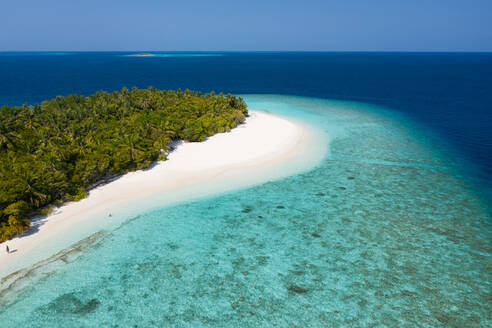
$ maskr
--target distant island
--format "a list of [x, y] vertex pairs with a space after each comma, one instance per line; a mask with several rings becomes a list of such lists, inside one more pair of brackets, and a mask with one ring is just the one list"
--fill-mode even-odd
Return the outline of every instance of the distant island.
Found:
[[149, 53], [139, 53], [135, 54], [131, 54], [128, 56], [153, 56], [153, 54]]
[[98, 183], [127, 172], [145, 168], [157, 160], [165, 160], [172, 140], [201, 141], [214, 134], [228, 131], [244, 121], [248, 113], [245, 102], [239, 97], [213, 93], [203, 94], [189, 90], [166, 91], [153, 88], [131, 90], [124, 88], [118, 92], [99, 92], [87, 97], [78, 95], [60, 96], [33, 106], [0, 107], [0, 242], [7, 240], [29, 228], [31, 217], [38, 214], [46, 214], [51, 206], [72, 200], [76, 201], [86, 197], [86, 191]]

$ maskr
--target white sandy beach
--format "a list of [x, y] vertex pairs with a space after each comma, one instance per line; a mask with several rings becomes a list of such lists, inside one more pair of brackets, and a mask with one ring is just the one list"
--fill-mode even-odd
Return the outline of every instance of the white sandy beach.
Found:
[[[217, 134], [200, 143], [182, 143], [169, 156], [167, 161], [158, 163], [151, 168], [129, 173], [109, 183], [91, 190], [87, 198], [80, 201], [66, 204], [58, 208], [51, 215], [33, 222], [33, 232], [0, 244], [0, 278], [45, 259], [93, 233], [104, 228], [111, 221], [117, 222], [122, 208], [141, 202], [146, 198], [159, 199], [159, 205], [182, 201], [256, 184], [295, 173], [313, 166], [322, 159], [325, 153], [310, 154], [306, 150], [316, 143], [316, 135], [303, 125], [278, 116], [256, 111], [251, 111], [245, 123], [228, 133]], [[5, 250], [6, 243], [14, 251], [8, 255]]]

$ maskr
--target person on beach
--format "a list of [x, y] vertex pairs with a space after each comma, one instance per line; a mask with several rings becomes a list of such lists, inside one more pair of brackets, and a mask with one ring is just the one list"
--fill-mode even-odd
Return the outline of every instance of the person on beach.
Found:
[[6, 252], [9, 253], [10, 253], [8, 245], [6, 245]]

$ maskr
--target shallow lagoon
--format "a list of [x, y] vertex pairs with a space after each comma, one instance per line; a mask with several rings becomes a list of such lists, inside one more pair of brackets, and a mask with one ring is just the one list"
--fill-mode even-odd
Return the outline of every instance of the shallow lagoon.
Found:
[[26, 279], [19, 282], [17, 291], [5, 294], [1, 300], [0, 321], [4, 327], [22, 326], [63, 327], [236, 326], [409, 326], [433, 327], [438, 326], [479, 327], [492, 325], [490, 310], [491, 212], [453, 166], [453, 161], [434, 149], [414, 124], [383, 109], [358, 103], [333, 101], [298, 97], [253, 95], [245, 97], [250, 108], [263, 109], [306, 121], [324, 129], [331, 137], [330, 153], [318, 167], [307, 172], [254, 187], [142, 213], [113, 230], [102, 232], [86, 240], [48, 264], [30, 272]]

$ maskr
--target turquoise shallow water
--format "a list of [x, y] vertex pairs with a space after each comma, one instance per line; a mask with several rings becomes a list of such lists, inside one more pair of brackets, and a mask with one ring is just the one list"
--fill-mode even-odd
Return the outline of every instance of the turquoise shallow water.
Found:
[[254, 95], [245, 97], [250, 108], [261, 108], [310, 122], [327, 131], [332, 139], [330, 152], [321, 164], [307, 172], [254, 187], [142, 213], [113, 230], [99, 233], [85, 240], [47, 264], [32, 270], [9, 291], [0, 296], [0, 322], [2, 327], [159, 327], [163, 326], [258, 327], [346, 327], [394, 326], [399, 327], [484, 327], [492, 325], [491, 252], [491, 212], [453, 166], [453, 159], [444, 157], [412, 123], [383, 109], [358, 103], [332, 101], [298, 97]]

